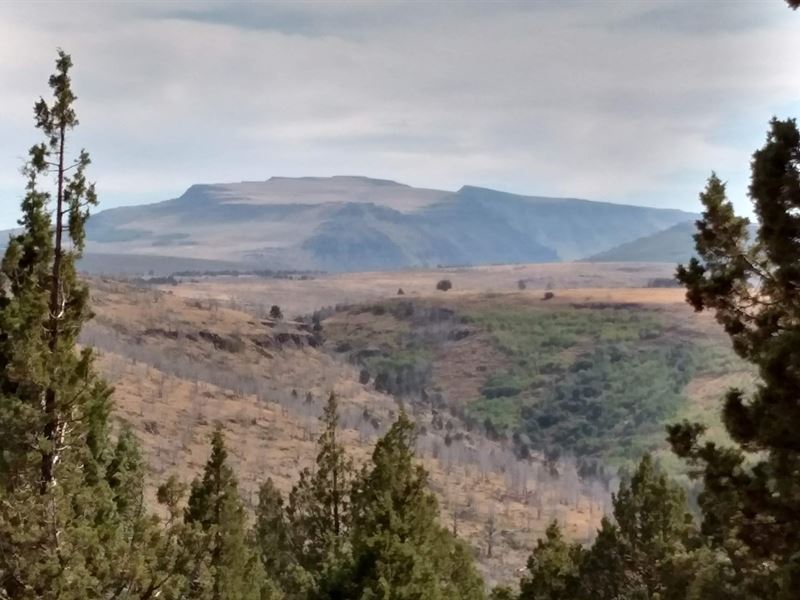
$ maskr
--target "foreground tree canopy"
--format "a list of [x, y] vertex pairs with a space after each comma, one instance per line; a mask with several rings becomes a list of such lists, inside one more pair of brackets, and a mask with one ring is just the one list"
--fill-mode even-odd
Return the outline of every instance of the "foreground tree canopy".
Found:
[[689, 302], [698, 310], [711, 310], [732, 339], [735, 352], [758, 367], [760, 382], [754, 394], [748, 398], [740, 389], [731, 389], [724, 400], [723, 421], [736, 447], [722, 447], [702, 440], [703, 427], [688, 422], [671, 428], [669, 438], [677, 454], [687, 459], [705, 485], [699, 501], [704, 516], [703, 530], [716, 544], [738, 546], [730, 558], [751, 594], [759, 598], [797, 592], [800, 587], [800, 439], [797, 434], [800, 423], [800, 133], [794, 120], [772, 120], [765, 145], [753, 155], [750, 193], [758, 223], [754, 239], [750, 240], [748, 219], [736, 216], [718, 176], [712, 175], [701, 198], [706, 209], [695, 236], [699, 258], [678, 270], [678, 278], [687, 286]]

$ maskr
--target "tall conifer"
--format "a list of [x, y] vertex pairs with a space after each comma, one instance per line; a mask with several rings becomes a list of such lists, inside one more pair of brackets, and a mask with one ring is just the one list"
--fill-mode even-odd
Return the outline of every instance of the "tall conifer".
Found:
[[188, 597], [197, 600], [254, 600], [260, 597], [264, 582], [263, 572], [248, 532], [246, 511], [238, 491], [238, 484], [228, 460], [227, 452], [221, 427], [217, 427], [212, 436], [211, 453], [204, 470], [203, 477], [193, 481], [184, 520], [200, 535], [197, 542], [200, 550], [194, 571], [189, 582]]
[[308, 571], [317, 568], [329, 555], [340, 553], [349, 529], [350, 517], [349, 499], [353, 473], [352, 462], [339, 438], [338, 416], [338, 401], [335, 394], [331, 391], [321, 418], [323, 429], [317, 444], [317, 454], [314, 470], [305, 469], [290, 494], [287, 511], [293, 537], [297, 540], [298, 560]]
[[353, 566], [347, 583], [350, 588], [347, 594], [338, 597], [427, 600], [457, 598], [468, 600], [485, 598], [482, 581], [477, 575], [470, 552], [438, 522], [438, 506], [435, 498], [428, 488], [427, 472], [420, 466], [415, 464], [413, 452], [415, 438], [414, 424], [403, 412], [384, 437], [377, 442], [370, 464], [366, 465], [356, 483], [353, 496]]
[[705, 485], [699, 499], [704, 518], [703, 529], [719, 547], [725, 547], [743, 586], [750, 598], [800, 598], [800, 401], [800, 133], [794, 120], [772, 120], [765, 145], [753, 155], [750, 194], [758, 223], [755, 238], [751, 240], [748, 220], [737, 216], [727, 196], [724, 183], [713, 173], [701, 198], [705, 209], [694, 239], [699, 257], [678, 268], [678, 279], [687, 287], [687, 298], [697, 311], [711, 310], [731, 338], [736, 352], [759, 369], [760, 382], [751, 396], [739, 389], [728, 390], [722, 410], [724, 424], [735, 445], [721, 446], [703, 439], [703, 426], [687, 422], [670, 428], [670, 440], [676, 453], [688, 460]]
[[[166, 589], [176, 572], [163, 566], [176, 566], [171, 538], [162, 536], [158, 521], [144, 511], [142, 496], [142, 468], [132, 435], [122, 434], [115, 449], [109, 442], [110, 387], [94, 372], [92, 351], [88, 347], [78, 351], [76, 342], [82, 326], [90, 317], [87, 286], [76, 278], [75, 260], [82, 254], [88, 209], [97, 202], [94, 186], [85, 178], [90, 156], [82, 149], [73, 160], [68, 157], [68, 135], [78, 123], [70, 77], [71, 57], [59, 50], [54, 74], [48, 79], [53, 96], [49, 103], [41, 98], [34, 106], [35, 123], [45, 140], [31, 148], [23, 171], [26, 181], [19, 232], [11, 238], [0, 266], [0, 527], [0, 598], [150, 598]], [[51, 176], [55, 182], [51, 191], [44, 186]]]

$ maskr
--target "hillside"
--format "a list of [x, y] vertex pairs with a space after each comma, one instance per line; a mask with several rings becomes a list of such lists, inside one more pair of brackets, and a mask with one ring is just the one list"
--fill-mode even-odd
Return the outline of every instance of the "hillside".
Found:
[[[186, 298], [170, 292], [107, 279], [93, 279], [91, 300], [97, 316], [85, 329], [80, 340], [101, 352], [100, 368], [115, 386], [115, 418], [134, 427], [151, 471], [147, 494], [152, 503], [156, 485], [174, 474], [186, 482], [197, 475], [208, 456], [208, 437], [216, 422], [224, 423], [235, 468], [250, 507], [259, 483], [269, 476], [286, 493], [301, 469], [314, 461], [318, 419], [325, 397], [333, 389], [339, 397], [344, 441], [357, 462], [362, 461], [379, 435], [384, 433], [402, 404], [411, 411], [420, 429], [416, 452], [431, 474], [431, 486], [440, 498], [443, 520], [474, 546], [487, 581], [513, 582], [533, 543], [552, 519], [560, 521], [572, 539], [588, 540], [608, 506], [612, 482], [580, 481], [574, 461], [558, 461], [559, 475], [538, 459], [520, 460], [506, 443], [488, 438], [479, 430], [469, 430], [456, 415], [408, 399], [396, 398], [359, 381], [359, 369], [335, 354], [322, 350], [308, 324], [298, 321], [273, 321], [218, 301]], [[493, 558], [484, 554], [486, 524], [491, 517], [497, 526]]]
[[539, 292], [402, 299], [339, 308], [323, 321], [327, 333], [325, 347], [362, 369], [362, 381], [371, 381], [375, 389], [400, 397], [419, 398], [458, 414], [468, 427], [482, 430], [490, 438], [507, 440], [518, 456], [574, 456], [585, 469], [630, 465], [646, 452], [660, 453], [666, 449], [665, 426], [690, 414], [703, 421], [717, 433], [720, 429], [717, 416], [703, 413], [711, 384], [720, 392], [729, 383], [747, 387], [753, 375], [733, 353], [726, 340], [708, 319], [698, 319], [680, 304], [681, 290], [640, 290], [609, 302], [596, 293], [569, 289], [548, 300]]
[[628, 262], [633, 261], [666, 262], [675, 264], [687, 262], [693, 254], [693, 235], [697, 232], [693, 221], [685, 221], [677, 224], [662, 231], [633, 240], [587, 258], [588, 262]]
[[[116, 416], [136, 429], [152, 472], [149, 493], [171, 473], [190, 480], [206, 460], [208, 435], [216, 422], [224, 422], [245, 493], [251, 501], [258, 482], [269, 476], [286, 492], [301, 468], [313, 461], [317, 419], [326, 394], [334, 389], [341, 398], [343, 434], [351, 453], [360, 461], [402, 405], [412, 412], [421, 432], [417, 453], [431, 473], [431, 486], [440, 498], [443, 518], [473, 545], [484, 574], [492, 581], [512, 581], [547, 522], [557, 518], [572, 540], [590, 539], [617, 483], [617, 466], [628, 464], [642, 449], [654, 450], [676, 475], [680, 470], [664, 450], [663, 423], [684, 416], [704, 420], [719, 437], [718, 398], [728, 384], [748, 385], [752, 377], [731, 355], [712, 320], [694, 314], [683, 302], [681, 290], [607, 286], [640, 286], [661, 267], [573, 264], [334, 275], [304, 280], [245, 277], [199, 278], [172, 285], [132, 284], [109, 279], [92, 279], [92, 303], [97, 316], [85, 329], [81, 340], [102, 352], [102, 369], [115, 385]], [[486, 556], [486, 525], [491, 516], [498, 527], [493, 557]], [[264, 316], [271, 302], [280, 302], [285, 318], [277, 321]], [[435, 292], [435, 279], [444, 275], [453, 279], [453, 291]], [[323, 330], [315, 331], [310, 319], [293, 316], [317, 309]], [[599, 399], [601, 412], [590, 417], [593, 407], [582, 400]], [[591, 271], [593, 287], [566, 288], [585, 281]], [[544, 301], [544, 287], [552, 288], [555, 297]], [[664, 383], [681, 373], [677, 388]], [[528, 281], [528, 289], [518, 290], [517, 281]]]
[[[474, 425], [524, 442], [537, 451], [562, 450], [591, 462], [625, 464], [645, 450], [664, 450], [663, 426], [672, 419], [691, 414], [719, 430], [718, 417], [706, 412], [720, 391], [732, 383], [746, 387], [753, 376], [732, 353], [729, 343], [712, 318], [694, 313], [685, 303], [683, 289], [648, 288], [649, 281], [667, 278], [675, 268], [669, 263], [566, 263], [384, 273], [325, 275], [306, 280], [218, 277], [194, 278], [163, 288], [190, 299], [210, 298], [264, 314], [272, 301], [305, 313], [318, 310], [326, 329], [324, 349], [366, 371], [372, 385], [391, 393], [439, 401]], [[445, 293], [434, 291], [438, 278], [452, 281], [453, 289]]]
[[[375, 270], [444, 265], [472, 265], [567, 261], [586, 257], [693, 218], [690, 213], [574, 199], [525, 196], [466, 186], [455, 192], [415, 188], [395, 182], [358, 177], [304, 178], [272, 178], [266, 181], [191, 186], [181, 197], [154, 204], [109, 209], [92, 216], [87, 229], [87, 259], [82, 267], [92, 272], [169, 272], [164, 262], [194, 261], [199, 269], [215, 270], [221, 264], [235, 264], [241, 268], [343, 271]], [[132, 257], [126, 266], [123, 256]]]
[[[695, 254], [693, 237], [697, 230], [694, 221], [686, 221], [663, 230], [620, 245], [585, 259], [585, 262], [602, 263], [632, 262], [667, 263], [674, 265], [687, 262]], [[757, 232], [755, 225], [749, 225], [748, 230], [750, 239], [754, 239]]]

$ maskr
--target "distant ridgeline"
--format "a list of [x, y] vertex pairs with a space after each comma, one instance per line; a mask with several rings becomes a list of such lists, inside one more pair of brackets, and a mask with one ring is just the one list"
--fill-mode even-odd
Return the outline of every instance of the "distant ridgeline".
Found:
[[[158, 203], [105, 210], [93, 215], [87, 225], [87, 253], [80, 266], [86, 272], [169, 275], [178, 271], [305, 270], [344, 271], [377, 270], [444, 265], [477, 265], [582, 260], [616, 247], [690, 222], [697, 216], [683, 211], [632, 206], [567, 198], [524, 196], [466, 185], [456, 192], [415, 188], [395, 182], [358, 177], [302, 178], [272, 178], [266, 181], [191, 186], [181, 197]], [[673, 254], [632, 254], [612, 260], [673, 260]], [[680, 239], [681, 249], [688, 251], [692, 241]]]

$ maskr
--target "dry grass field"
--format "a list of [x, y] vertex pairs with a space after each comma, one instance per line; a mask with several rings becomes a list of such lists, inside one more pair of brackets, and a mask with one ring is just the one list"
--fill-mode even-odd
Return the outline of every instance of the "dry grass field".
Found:
[[[424, 297], [444, 293], [435, 291], [436, 282], [448, 278], [454, 286], [447, 294], [453, 296], [492, 293], [506, 293], [518, 291], [520, 281], [524, 282], [528, 294], [541, 296], [542, 290], [551, 289], [562, 294], [569, 290], [571, 294], [586, 290], [585, 295], [616, 293], [629, 288], [645, 288], [651, 279], [672, 277], [676, 266], [665, 263], [555, 263], [549, 264], [512, 265], [445, 269], [411, 270], [321, 275], [309, 280], [267, 279], [253, 276], [188, 278], [172, 290], [175, 294], [196, 299], [215, 300], [226, 304], [233, 303], [253, 309], [268, 309], [272, 303], [286, 308], [286, 314], [307, 314], [319, 308], [341, 304], [367, 302], [396, 296], [399, 289], [411, 297]], [[651, 289], [642, 294], [659, 298], [662, 293], [680, 303], [681, 291], [675, 290]]]

